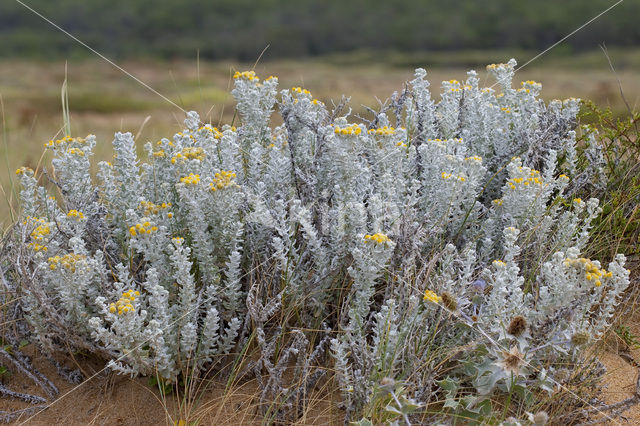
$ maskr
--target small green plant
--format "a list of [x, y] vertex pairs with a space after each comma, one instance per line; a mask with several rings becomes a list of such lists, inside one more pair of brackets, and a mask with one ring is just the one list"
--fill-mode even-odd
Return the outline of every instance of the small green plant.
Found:
[[168, 381], [158, 374], [154, 376], [150, 376], [148, 380], [148, 385], [153, 387], [157, 387], [163, 397], [172, 394], [174, 390], [175, 384]]
[[421, 406], [421, 404], [405, 395], [406, 391], [405, 387], [400, 383], [396, 383], [393, 379], [386, 377], [380, 381], [378, 386], [374, 391], [373, 396], [368, 407], [364, 410], [366, 417], [356, 422], [351, 423], [355, 426], [366, 426], [376, 424], [401, 424], [412, 425], [408, 417], [417, 411]]
[[629, 349], [636, 349], [640, 348], [640, 342], [635, 334], [631, 332], [628, 326], [621, 324], [614, 329], [617, 336], [626, 344]]

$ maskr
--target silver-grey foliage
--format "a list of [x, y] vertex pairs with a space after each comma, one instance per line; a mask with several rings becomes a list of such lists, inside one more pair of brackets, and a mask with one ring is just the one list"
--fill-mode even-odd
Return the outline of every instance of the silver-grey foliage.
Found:
[[[444, 383], [463, 383], [479, 395], [519, 387], [549, 389], [560, 364], [576, 359], [583, 342], [599, 338], [609, 323], [618, 298], [629, 282], [623, 254], [606, 266], [579, 255], [588, 242], [591, 222], [599, 212], [598, 201], [573, 198], [582, 187], [601, 184], [602, 159], [593, 137], [587, 150], [590, 164], [578, 170], [575, 126], [579, 100], [544, 102], [539, 97], [541, 84], [529, 81], [513, 89], [514, 62], [489, 66], [499, 88], [480, 88], [477, 73], [469, 72], [467, 82], [443, 81], [440, 101], [432, 99], [424, 70], [367, 119], [355, 124], [343, 101], [331, 111], [302, 87], [277, 92], [278, 78], [260, 79], [252, 72], [236, 73], [234, 93], [242, 125], [215, 128], [189, 112], [184, 131], [145, 146], [149, 158], [140, 161], [130, 133], [116, 133], [113, 164], [101, 161], [96, 181], [90, 177], [90, 161], [96, 138], [64, 138], [47, 144], [54, 157], [50, 178], [58, 184], [58, 200], [51, 199], [28, 168], [19, 169], [23, 215], [13, 235], [17, 249], [10, 256], [22, 307], [34, 340], [49, 353], [70, 346], [102, 354], [113, 369], [125, 374], [158, 374], [170, 382], [182, 374], [200, 375], [222, 365], [225, 358], [256, 344], [260, 356], [242, 371], [259, 377], [262, 411], [283, 419], [285, 410], [300, 409], [331, 358], [349, 419], [367, 412], [381, 394], [395, 399], [392, 411], [444, 397]], [[447, 406], [456, 408], [469, 394], [457, 394], [450, 385]], [[383, 378], [401, 384], [403, 395], [379, 387]], [[277, 105], [284, 124], [270, 129], [269, 121]]]

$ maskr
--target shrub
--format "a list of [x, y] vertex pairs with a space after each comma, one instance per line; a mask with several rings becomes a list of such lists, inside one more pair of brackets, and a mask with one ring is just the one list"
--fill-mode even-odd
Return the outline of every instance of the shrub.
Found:
[[[598, 128], [597, 137], [601, 147], [601, 156], [606, 160], [603, 166], [607, 177], [606, 184], [599, 188], [592, 188], [593, 193], [600, 198], [602, 205], [602, 212], [595, 221], [590, 251], [601, 257], [612, 258], [618, 250], [625, 252], [630, 257], [637, 257], [640, 253], [640, 162], [640, 143], [638, 143], [640, 112], [629, 111], [629, 115], [615, 119], [610, 109], [601, 110], [591, 102], [587, 102], [581, 117], [582, 121], [590, 122], [586, 134], [594, 134]], [[589, 161], [590, 157], [586, 156], [582, 161]]]
[[[252, 71], [236, 73], [233, 91], [242, 125], [215, 128], [190, 111], [184, 131], [146, 146], [147, 161], [138, 160], [132, 134], [116, 133], [113, 163], [101, 162], [96, 181], [90, 176], [90, 160], [96, 138], [65, 138], [46, 144], [53, 153], [51, 180], [57, 184], [57, 200], [38, 184], [33, 170], [19, 169], [23, 218], [16, 228], [13, 261], [21, 305], [35, 340], [47, 352], [70, 346], [106, 356], [112, 369], [125, 374], [157, 374], [169, 382], [222, 368], [224, 359], [254, 346], [259, 352], [238, 374], [255, 374], [261, 386], [264, 411], [280, 417], [295, 411], [327, 370], [330, 355], [348, 419], [379, 418], [381, 407], [390, 417], [410, 416], [426, 404], [445, 401], [441, 411], [479, 417], [491, 412], [490, 396], [505, 392], [529, 408], [536, 391], [550, 391], [567, 380], [566, 364], [578, 361], [582, 346], [601, 336], [629, 279], [622, 253], [606, 266], [581, 255], [588, 243], [591, 223], [600, 212], [597, 199], [582, 200], [574, 195], [585, 183], [601, 186], [603, 160], [592, 137], [583, 147], [593, 155], [589, 164], [578, 163], [575, 126], [579, 100], [542, 102], [539, 83], [527, 81], [518, 90], [511, 87], [515, 62], [488, 66], [499, 88], [481, 88], [475, 71], [463, 82], [443, 81], [441, 101], [432, 100], [425, 70], [416, 70], [415, 79], [368, 117], [353, 123], [343, 101], [330, 110], [301, 87], [277, 92], [278, 78], [259, 79]], [[268, 127], [276, 105], [284, 124]]]

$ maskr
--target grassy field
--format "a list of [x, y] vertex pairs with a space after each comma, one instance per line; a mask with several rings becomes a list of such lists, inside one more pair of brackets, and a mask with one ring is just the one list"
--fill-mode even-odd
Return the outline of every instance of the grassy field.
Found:
[[[483, 85], [493, 84], [481, 64], [507, 60], [513, 55], [521, 63], [534, 56], [532, 52], [468, 52], [464, 54], [427, 54], [410, 57], [398, 54], [378, 55], [362, 52], [358, 54], [340, 55], [311, 60], [266, 62], [256, 64], [255, 71], [263, 78], [273, 74], [280, 78], [280, 87], [304, 86], [325, 103], [340, 99], [343, 94], [352, 97], [350, 105], [355, 113], [364, 113], [363, 105], [375, 106], [412, 78], [414, 66], [422, 66], [427, 69], [434, 92], [439, 92], [440, 81], [454, 79], [463, 80], [468, 69], [477, 68]], [[111, 156], [110, 142], [115, 131], [130, 131], [136, 135], [140, 148], [146, 142], [169, 136], [182, 129], [183, 114], [181, 110], [105, 62], [97, 60], [70, 63], [66, 64], [72, 135], [96, 134], [98, 141], [96, 156], [104, 160]], [[0, 206], [0, 216], [4, 227], [12, 221], [10, 210], [15, 205], [14, 170], [23, 164], [36, 169], [42, 159], [44, 143], [60, 135], [63, 123], [60, 92], [65, 76], [65, 63], [0, 61], [0, 95], [2, 102], [2, 130], [0, 183], [8, 201]], [[610, 55], [618, 70], [613, 74], [603, 52], [594, 52], [572, 57], [549, 57], [531, 64], [517, 74], [515, 81], [534, 79], [543, 84], [543, 99], [574, 97], [592, 100], [602, 107], [610, 106], [615, 113], [622, 114], [626, 108], [620, 94], [618, 78], [631, 108], [640, 104], [640, 82], [637, 71], [640, 60], [640, 52], [611, 51]], [[184, 109], [197, 111], [213, 124], [231, 123], [234, 118], [234, 101], [230, 94], [233, 82], [231, 77], [234, 71], [252, 68], [254, 64], [243, 64], [228, 62], [207, 63], [195, 61], [175, 62], [127, 62], [119, 65]]]

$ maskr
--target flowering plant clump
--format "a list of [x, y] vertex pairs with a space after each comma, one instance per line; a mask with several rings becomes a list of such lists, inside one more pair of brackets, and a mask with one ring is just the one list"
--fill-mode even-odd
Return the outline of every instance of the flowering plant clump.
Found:
[[[330, 111], [304, 88], [277, 91], [278, 78], [261, 79], [252, 71], [235, 73], [233, 92], [242, 124], [237, 127], [204, 125], [196, 113], [188, 113], [184, 131], [145, 146], [148, 160], [139, 160], [131, 133], [115, 134], [113, 163], [99, 162], [96, 180], [89, 173], [95, 137], [62, 139], [45, 145], [52, 153], [59, 198], [53, 200], [29, 169], [19, 169], [23, 218], [16, 227], [15, 272], [20, 281], [21, 305], [37, 343], [50, 352], [70, 345], [103, 354], [112, 369], [125, 374], [159, 374], [170, 382], [185, 374], [198, 375], [217, 367], [252, 343], [261, 355], [243, 370], [260, 378], [262, 401], [289, 413], [327, 371], [318, 364], [333, 362], [348, 420], [370, 415], [383, 379], [402, 381], [403, 401], [415, 408], [446, 396], [448, 409], [471, 413], [473, 404], [493, 393], [520, 389], [524, 404], [530, 404], [533, 389], [551, 390], [562, 383], [567, 362], [578, 362], [582, 342], [598, 339], [609, 324], [620, 295], [630, 282], [621, 253], [606, 266], [580, 256], [588, 241], [591, 223], [599, 212], [598, 199], [580, 200], [571, 179], [587, 167], [591, 177], [602, 172], [596, 148], [590, 145], [592, 162], [579, 165], [575, 129], [579, 100], [544, 102], [538, 98], [542, 85], [528, 81], [512, 89], [515, 62], [488, 66], [499, 88], [480, 88], [477, 73], [470, 71], [466, 82], [444, 81], [440, 101], [432, 99], [425, 71], [419, 68], [404, 92], [396, 93], [369, 118], [354, 123], [343, 102]], [[284, 124], [268, 127], [276, 106]]]

